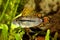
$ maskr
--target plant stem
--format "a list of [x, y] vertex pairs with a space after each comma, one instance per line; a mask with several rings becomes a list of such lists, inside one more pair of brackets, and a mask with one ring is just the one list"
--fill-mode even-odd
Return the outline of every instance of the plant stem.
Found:
[[9, 3], [9, 0], [7, 0], [7, 2], [2, 13], [2, 14], [0, 18], [0, 23], [2, 19], [3, 18], [7, 7]]

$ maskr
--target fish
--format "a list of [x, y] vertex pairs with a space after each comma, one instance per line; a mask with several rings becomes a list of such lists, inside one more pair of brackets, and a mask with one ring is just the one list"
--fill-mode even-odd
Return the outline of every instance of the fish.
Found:
[[13, 21], [13, 25], [14, 24], [17, 26], [21, 26], [23, 28], [27, 28], [34, 27], [42, 23], [42, 19], [37, 17], [21, 17], [19, 18], [18, 18]]

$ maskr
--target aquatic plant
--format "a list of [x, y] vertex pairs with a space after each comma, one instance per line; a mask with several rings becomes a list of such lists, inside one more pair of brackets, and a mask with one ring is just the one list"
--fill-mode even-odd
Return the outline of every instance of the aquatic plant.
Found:
[[[26, 7], [25, 10], [24, 9], [22, 13], [23, 13], [23, 16], [25, 16], [28, 15], [29, 16], [31, 14], [32, 15], [33, 13], [35, 13], [35, 4], [33, 0], [30, 0], [30, 1], [29, 0], [0, 0], [0, 40], [24, 40], [22, 38], [25, 33], [25, 30], [23, 28], [21, 28], [21, 26], [18, 27], [16, 27], [16, 25], [14, 25], [12, 22], [14, 20], [17, 18], [22, 15], [21, 12], [24, 7]], [[42, 2], [39, 4], [42, 10], [42, 11], [39, 11], [40, 13], [44, 13], [45, 14], [45, 13], [49, 13], [51, 10], [56, 11], [58, 6], [57, 4], [57, 1], [58, 3], [60, 2], [59, 0], [54, 0], [54, 2], [52, 0], [45, 0], [44, 1], [42, 0]], [[50, 40], [50, 36], [49, 35], [50, 34], [50, 30], [48, 29], [45, 37], [45, 40]], [[57, 35], [58, 35], [58, 33], [55, 34], [53, 40], [57, 40]], [[32, 36], [33, 37], [33, 39], [38, 35], [38, 33], [35, 34], [35, 35]], [[25, 5], [27, 1], [29, 1], [27, 4], [27, 5]], [[51, 5], [51, 8], [50, 8], [50, 5]], [[50, 3], [52, 3], [52, 5]], [[31, 7], [31, 9], [29, 7]], [[26, 15], [24, 15], [26, 13]], [[26, 8], [28, 8], [26, 9]], [[28, 13], [30, 13], [28, 14]], [[3, 31], [1, 32], [1, 31]], [[32, 2], [31, 2], [32, 1]], [[25, 5], [25, 6], [24, 5]], [[52, 6], [53, 6], [53, 7]], [[51, 9], [52, 8], [52, 9]], [[32, 13], [32, 14], [31, 13]], [[19, 15], [18, 14], [19, 14]], [[17, 15], [18, 15], [18, 16]]]
[[[1, 36], [0, 36], [0, 40], [11, 40], [11, 37], [12, 37], [12, 39], [16, 39], [16, 40], [19, 40], [22, 39], [22, 38], [25, 32], [24, 32], [24, 30], [22, 30], [21, 28], [19, 29], [20, 30], [20, 32], [16, 33], [15, 30], [14, 30], [15, 28], [11, 28], [12, 22], [15, 17], [17, 13], [17, 9], [20, 3], [20, 0], [5, 0], [5, 1], [4, 0], [0, 0], [0, 5], [2, 5], [0, 6], [1, 8], [3, 8], [2, 14], [0, 10], [1, 15], [0, 15], [0, 29], [2, 29]], [[14, 27], [13, 25], [12, 27]], [[12, 34], [13, 36], [11, 36]], [[16, 27], [18, 29], [17, 27]], [[2, 6], [2, 7], [1, 6]], [[0, 9], [1, 10], [1, 9]], [[14, 31], [13, 31], [14, 30]], [[20, 35], [20, 36], [19, 36]]]
[[53, 40], [57, 40], [58, 36], [58, 32], [56, 32], [54, 36], [55, 37], [51, 39]]
[[50, 40], [50, 30], [48, 28], [45, 38], [45, 40]]

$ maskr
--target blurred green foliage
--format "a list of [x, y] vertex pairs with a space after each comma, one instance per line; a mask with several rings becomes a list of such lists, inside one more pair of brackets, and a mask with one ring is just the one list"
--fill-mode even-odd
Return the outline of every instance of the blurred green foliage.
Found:
[[51, 39], [53, 40], [57, 40], [58, 36], [58, 32], [56, 32], [54, 36], [55, 37]]
[[45, 37], [45, 40], [50, 40], [50, 29], [48, 29]]
[[5, 24], [0, 24], [0, 26], [2, 30], [2, 32], [3, 40], [7, 40], [8, 32], [8, 26]]
[[[25, 31], [21, 29], [19, 26], [20, 29], [18, 30], [19, 32], [16, 33], [16, 30], [14, 30], [15, 29], [13, 25], [11, 29], [12, 22], [16, 15], [16, 14], [20, 14], [21, 11], [18, 11], [18, 10], [21, 10], [21, 8], [23, 9], [22, 6], [25, 6], [23, 4], [25, 4], [27, 2], [24, 0], [25, 2], [21, 2], [21, 0], [0, 0], [0, 29], [2, 32], [0, 32], [0, 40], [15, 40], [16, 39], [16, 40], [19, 40], [22, 39], [23, 36], [24, 35]], [[15, 28], [18, 29], [18, 27]], [[22, 6], [19, 5], [22, 5]], [[20, 8], [20, 7], [22, 7]], [[21, 3], [20, 2], [21, 2]], [[20, 30], [20, 31], [19, 31]]]
[[[13, 24], [12, 23], [13, 19], [17, 16], [18, 17], [17, 15], [20, 15], [21, 11], [23, 10], [24, 6], [29, 0], [0, 0], [0, 40], [22, 40], [23, 35], [25, 34], [25, 30], [20, 27], [17, 27]], [[50, 36], [49, 37], [50, 31], [51, 30], [47, 30], [47, 33], [45, 37], [45, 40], [49, 40]], [[56, 36], [53, 38], [58, 38]], [[35, 34], [36, 35], [39, 33]], [[2, 32], [1, 33], [1, 31], [2, 31]], [[56, 34], [57, 36], [57, 33]], [[34, 39], [34, 36], [33, 37]]]

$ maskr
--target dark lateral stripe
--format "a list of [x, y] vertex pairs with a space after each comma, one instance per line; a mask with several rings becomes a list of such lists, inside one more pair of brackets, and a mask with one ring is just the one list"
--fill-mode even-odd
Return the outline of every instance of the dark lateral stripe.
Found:
[[23, 21], [24, 23], [24, 21], [35, 22], [34, 20], [20, 20], [18, 21]]

